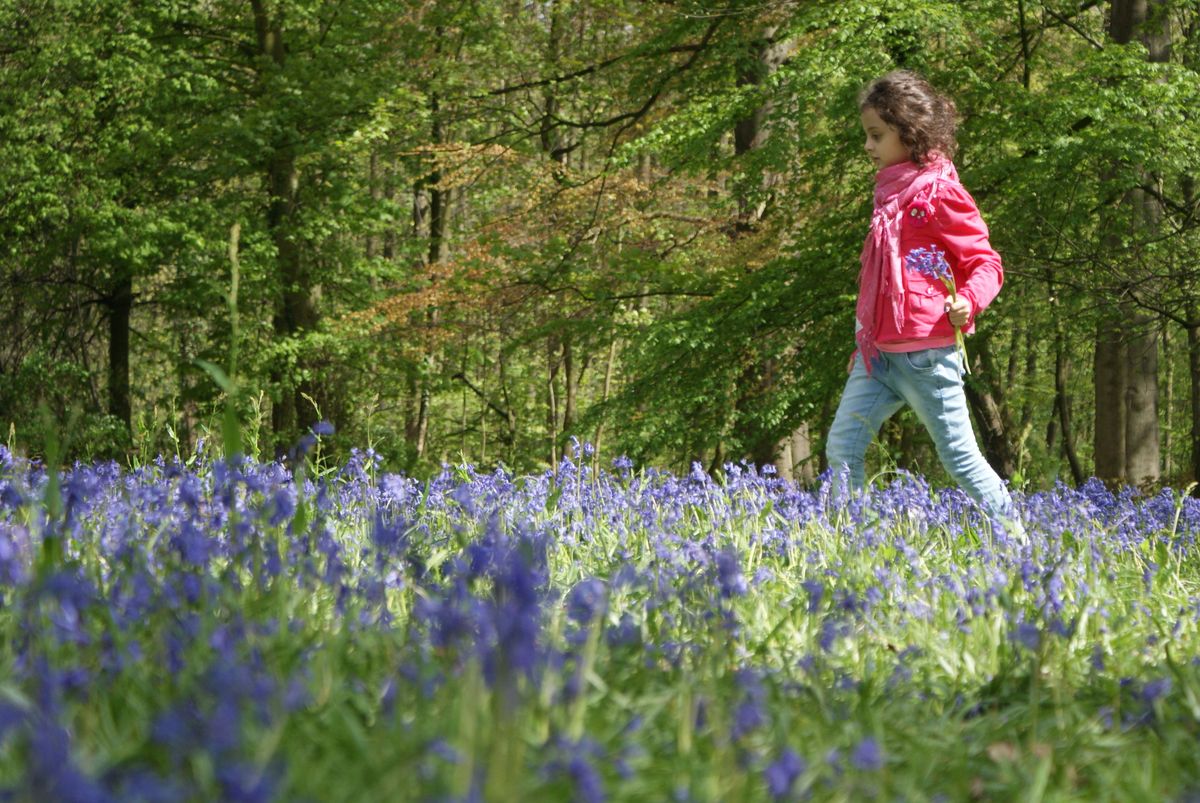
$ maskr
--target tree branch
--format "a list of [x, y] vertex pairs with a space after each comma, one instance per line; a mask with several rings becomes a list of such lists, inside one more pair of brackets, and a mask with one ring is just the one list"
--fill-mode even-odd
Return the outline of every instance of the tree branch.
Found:
[[513, 417], [511, 413], [501, 408], [491, 400], [487, 396], [481, 389], [476, 386], [461, 372], [457, 372], [451, 376], [451, 380], [460, 380], [482, 400], [488, 408], [497, 414], [504, 420], [506, 425], [512, 425]]
[[[1066, 26], [1079, 35], [1093, 47], [1098, 50], [1104, 50], [1104, 45], [1094, 39], [1068, 18], [1063, 16], [1047, 6], [1042, 6], [1046, 13]], [[1080, 7], [1080, 12], [1087, 10], [1097, 4], [1093, 3], [1087, 3]]]
[[546, 78], [528, 81], [491, 90], [481, 95], [468, 96], [468, 100], [480, 100], [490, 97], [501, 96], [515, 92], [568, 82], [595, 73], [626, 60], [637, 58], [655, 58], [666, 54], [695, 51], [703, 47], [703, 43], [692, 45], [677, 45], [656, 50], [640, 51], [636, 49], [604, 60], [572, 72]]

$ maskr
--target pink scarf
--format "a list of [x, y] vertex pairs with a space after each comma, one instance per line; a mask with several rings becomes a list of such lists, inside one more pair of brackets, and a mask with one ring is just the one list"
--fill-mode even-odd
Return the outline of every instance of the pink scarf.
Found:
[[872, 361], [879, 353], [876, 343], [877, 327], [875, 318], [878, 300], [881, 290], [889, 300], [897, 331], [902, 331], [905, 317], [905, 302], [900, 253], [901, 225], [904, 214], [914, 213], [923, 218], [933, 214], [939, 181], [959, 182], [953, 162], [932, 151], [922, 167], [908, 160], [877, 171], [873, 214], [870, 230], [862, 249], [856, 317], [860, 327], [856, 333], [856, 341], [866, 369], [870, 374]]

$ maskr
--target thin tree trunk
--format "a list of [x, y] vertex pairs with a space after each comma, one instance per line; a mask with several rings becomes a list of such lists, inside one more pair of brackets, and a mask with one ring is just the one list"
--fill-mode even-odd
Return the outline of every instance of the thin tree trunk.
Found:
[[1016, 470], [1016, 464], [1011, 435], [1011, 428], [1002, 411], [1002, 400], [998, 402], [993, 382], [989, 381], [995, 374], [994, 362], [990, 350], [990, 338], [977, 336], [973, 350], [977, 369], [964, 386], [966, 396], [979, 428], [983, 451], [989, 463], [998, 474], [1007, 479], [1012, 477]]
[[130, 343], [130, 319], [133, 295], [132, 273], [127, 270], [122, 270], [115, 279], [106, 303], [109, 314], [109, 340], [108, 381], [109, 413], [123, 423], [127, 432], [131, 432], [130, 363], [129, 357]]
[[[610, 397], [612, 384], [614, 367], [618, 348], [618, 339], [614, 336], [610, 343], [605, 369], [602, 391], [602, 404], [606, 403]], [[597, 424], [594, 437], [594, 443], [595, 453], [598, 459], [601, 452], [603, 428], [602, 418]]]
[[794, 466], [791, 440], [790, 436], [784, 438], [777, 444], [775, 448], [776, 457], [773, 464], [776, 470], [778, 476], [791, 479], [794, 471]]
[[[370, 154], [368, 163], [367, 180], [370, 197], [376, 207], [382, 196], [379, 179], [379, 159], [377, 151], [373, 148]], [[368, 262], [372, 261], [379, 252], [379, 238], [377, 234], [372, 233], [365, 236], [364, 255]], [[377, 282], [375, 271], [371, 271], [371, 283], [373, 290]]]
[[427, 450], [430, 406], [430, 399], [429, 380], [421, 381], [416, 434], [416, 452], [418, 459], [423, 458]]
[[418, 407], [419, 393], [415, 368], [409, 368], [406, 373], [405, 394], [404, 398], [405, 422], [404, 430], [406, 442], [415, 449], [418, 429]]
[[[1130, 304], [1122, 303], [1119, 315], [1101, 322], [1096, 345], [1096, 474], [1111, 484], [1130, 482], [1143, 485], [1157, 482], [1160, 476], [1160, 457], [1158, 407], [1158, 351], [1157, 328], [1151, 318], [1134, 310]], [[1118, 44], [1127, 44], [1136, 38], [1146, 45], [1150, 62], [1165, 62], [1170, 58], [1171, 36], [1165, 4], [1160, 0], [1112, 0], [1109, 28], [1110, 37]], [[1131, 206], [1130, 226], [1142, 235], [1158, 228], [1161, 212], [1156, 201], [1139, 188], [1126, 193], [1123, 203]], [[1120, 238], [1115, 231], [1111, 238], [1115, 244]]]
[[1163, 473], [1169, 482], [1175, 470], [1173, 455], [1174, 442], [1172, 429], [1173, 425], [1174, 389], [1174, 363], [1171, 352], [1170, 332], [1169, 327], [1164, 326], [1161, 333], [1161, 352], [1165, 368], [1165, 402], [1163, 406], [1164, 417], [1163, 426]]
[[1127, 349], [1128, 365], [1127, 369], [1126, 460], [1127, 480], [1134, 485], [1149, 486], [1160, 480], [1160, 440], [1158, 366], [1158, 327], [1155, 320], [1147, 316], [1138, 316], [1131, 322], [1135, 328]]
[[[1195, 482], [1200, 481], [1200, 321], [1197, 317], [1196, 302], [1190, 301], [1188, 314], [1189, 324], [1186, 329], [1188, 344], [1188, 358], [1190, 378], [1191, 450], [1191, 481]], [[1195, 496], [1200, 496], [1200, 485], [1193, 492]]]
[[558, 404], [555, 384], [559, 366], [559, 360], [553, 337], [547, 341], [546, 355], [547, 359], [547, 424], [550, 465], [556, 471], [558, 463]]
[[1030, 87], [1031, 74], [1029, 34], [1026, 15], [1025, 0], [1018, 0], [1018, 14], [1022, 55], [1022, 85], [1027, 91]]
[[1127, 386], [1126, 371], [1128, 363], [1126, 345], [1123, 340], [1123, 329], [1117, 321], [1107, 318], [1099, 322], [1096, 335], [1093, 370], [1095, 389], [1094, 453], [1095, 475], [1108, 484], [1115, 485], [1125, 481], [1127, 474], [1125, 440], [1126, 436]]
[[[427, 273], [431, 284], [439, 282], [438, 269], [448, 255], [448, 245], [449, 201], [446, 190], [440, 186], [442, 177], [440, 166], [435, 162], [434, 167], [421, 183], [428, 193], [428, 246], [426, 259]], [[431, 406], [431, 382], [437, 367], [435, 348], [432, 341], [432, 334], [439, 324], [439, 313], [435, 307], [424, 311], [426, 336], [424, 340], [422, 360], [424, 368], [420, 382], [414, 447], [418, 458], [423, 458], [427, 454]], [[434, 143], [443, 143], [445, 139], [439, 96], [436, 92], [430, 94], [430, 112], [432, 121], [431, 136]]]
[[[295, 238], [297, 201], [299, 174], [294, 145], [282, 139], [275, 143], [265, 166], [268, 193], [267, 228], [276, 252], [276, 264], [281, 296], [273, 318], [274, 335], [280, 339], [287, 339], [314, 328], [319, 320], [314, 302], [312, 279], [304, 264], [300, 248]], [[272, 424], [276, 438], [287, 442], [295, 438], [300, 430], [316, 421], [316, 413], [303, 397], [314, 398], [311, 380], [302, 380], [293, 388], [289, 388], [280, 367], [272, 369], [273, 382], [281, 395], [272, 408]], [[259, 54], [271, 60], [271, 71], [281, 69], [287, 60], [280, 15], [271, 16], [262, 0], [251, 0]], [[259, 81], [267, 92], [270, 71], [259, 72]]]
[[816, 471], [813, 462], [811, 431], [808, 423], [804, 422], [792, 432], [791, 441], [792, 480], [806, 487], [813, 485], [816, 479]]
[[[740, 86], [759, 85], [775, 72], [794, 46], [793, 39], [777, 40], [778, 27], [773, 25], [761, 30], [757, 36], [744, 42], [745, 51], [739, 63], [737, 81]], [[768, 119], [772, 104], [768, 101], [750, 110], [747, 115], [735, 123], [733, 134], [735, 159], [760, 148], [769, 136]], [[746, 444], [749, 457], [757, 465], [772, 463], [780, 474], [790, 474], [790, 433], [781, 438], [778, 433], [763, 432], [753, 435], [750, 443]], [[744, 389], [735, 402], [735, 414], [757, 396], [770, 394], [775, 382], [775, 358], [767, 358], [760, 365], [749, 365], [739, 384]], [[751, 233], [765, 213], [766, 202], [758, 199], [747, 185], [737, 194], [738, 214], [734, 230], [739, 237]], [[766, 173], [761, 176], [759, 190], [768, 189], [775, 180], [774, 174]]]
[[562, 353], [564, 380], [565, 400], [563, 418], [563, 432], [569, 432], [572, 428], [575, 420], [578, 390], [578, 377], [575, 372], [574, 361], [574, 347], [572, 338], [569, 332], [562, 339]]
[[1085, 475], [1077, 453], [1071, 415], [1071, 396], [1069, 391], [1070, 361], [1065, 346], [1065, 339], [1059, 324], [1055, 344], [1055, 383], [1057, 412], [1061, 428], [1063, 451], [1067, 459], [1074, 483], [1078, 486], [1084, 482]]
[[[468, 389], [465, 381], [461, 393], [460, 406], [460, 455], [464, 461], [467, 449], [466, 445], [468, 414]], [[461, 370], [463, 377], [467, 376], [469, 367], [468, 354], [468, 334], [464, 331], [462, 339], [462, 351]]]
[[501, 325], [497, 347], [497, 361], [498, 377], [501, 395], [503, 400], [509, 437], [508, 438], [509, 449], [508, 460], [510, 464], [514, 464], [518, 453], [518, 424], [508, 390], [507, 362], [505, 354], [504, 343], [506, 333]]
[[[1196, 295], [1192, 294], [1188, 298], [1186, 307], [1188, 324], [1185, 328], [1187, 335], [1190, 382], [1190, 434], [1191, 438], [1190, 461], [1190, 481], [1200, 483], [1200, 322], [1196, 301]], [[1195, 183], [1193, 177], [1189, 175], [1183, 178], [1183, 194], [1186, 202], [1190, 203], [1194, 200]], [[1196, 485], [1192, 492], [1194, 496], [1200, 497], [1200, 485]]]

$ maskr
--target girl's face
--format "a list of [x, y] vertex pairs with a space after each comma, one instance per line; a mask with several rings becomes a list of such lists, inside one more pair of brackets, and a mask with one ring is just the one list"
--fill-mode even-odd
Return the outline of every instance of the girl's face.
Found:
[[866, 135], [864, 147], [877, 169], [882, 169], [911, 159], [908, 148], [902, 143], [896, 128], [884, 122], [874, 108], [867, 106], [861, 110], [861, 122]]

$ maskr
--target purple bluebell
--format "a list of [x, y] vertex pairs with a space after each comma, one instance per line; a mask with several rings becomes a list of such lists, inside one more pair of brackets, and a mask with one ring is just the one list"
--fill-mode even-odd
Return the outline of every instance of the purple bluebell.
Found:
[[871, 735], [861, 740], [852, 751], [850, 759], [852, 766], [861, 771], [876, 771], [882, 768], [884, 764], [884, 754], [877, 740]]
[[1037, 625], [1029, 622], [1021, 621], [1016, 624], [1010, 631], [1010, 637], [1013, 642], [1030, 651], [1036, 651], [1040, 645], [1041, 641], [1041, 633]]
[[1147, 682], [1143, 687], [1140, 696], [1143, 701], [1149, 704], [1153, 703], [1170, 693], [1173, 685], [1170, 677], [1163, 677]]
[[573, 621], [581, 625], [587, 625], [603, 612], [607, 596], [607, 590], [605, 584], [602, 580], [593, 577], [585, 579], [572, 587], [566, 599], [568, 617]]
[[825, 591], [825, 586], [820, 581], [814, 580], [806, 580], [801, 583], [801, 587], [807, 592], [809, 599], [807, 609], [809, 613], [814, 613], [819, 610]]
[[600, 775], [587, 756], [578, 753], [569, 759], [568, 772], [573, 784], [576, 799], [585, 803], [600, 803], [606, 799], [603, 783]]
[[789, 796], [799, 776], [807, 769], [804, 760], [790, 747], [785, 747], [780, 753], [777, 759], [764, 769], [764, 775], [770, 795], [777, 801], [785, 799]]
[[740, 557], [735, 547], [729, 547], [718, 552], [715, 559], [719, 589], [722, 597], [744, 596], [748, 590], [746, 581], [741, 568]]
[[606, 642], [610, 648], [615, 648], [640, 644], [641, 638], [641, 629], [630, 613], [627, 611], [622, 613], [621, 618], [617, 624], [608, 628], [605, 633]]
[[905, 256], [905, 267], [931, 279], [944, 280], [951, 276], [950, 267], [945, 257], [945, 252], [936, 246], [932, 246], [928, 248], [920, 247], [910, 250]]
[[756, 699], [745, 699], [736, 706], [734, 713], [734, 718], [731, 736], [734, 741], [738, 740], [761, 727], [767, 721], [761, 701]]

